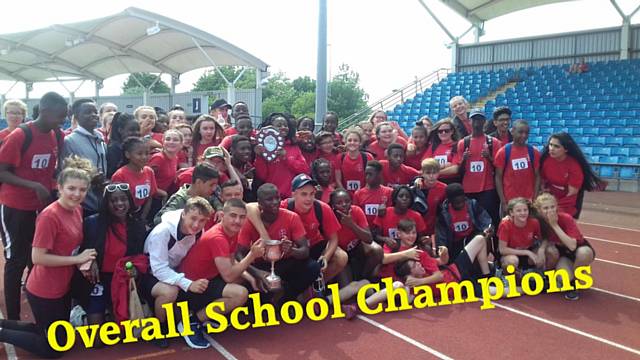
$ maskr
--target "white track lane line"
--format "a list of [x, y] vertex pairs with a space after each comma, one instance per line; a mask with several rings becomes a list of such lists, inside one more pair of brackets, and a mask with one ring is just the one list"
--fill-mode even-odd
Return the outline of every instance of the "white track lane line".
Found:
[[[15, 349], [14, 345], [6, 343], [4, 343], [4, 347], [7, 354], [7, 359], [10, 360], [17, 360], [18, 358]], [[0, 311], [0, 319], [5, 319], [3, 314], [1, 310]]]
[[616, 262], [614, 261], [597, 258], [596, 257], [595, 261], [606, 262], [604, 263], [609, 263], [620, 266], [627, 267], [640, 270], [640, 266], [632, 265], [624, 263]]
[[607, 290], [599, 288], [592, 287], [589, 289], [593, 290], [616, 296], [621, 297], [626, 299], [635, 301], [640, 302], [640, 298], [633, 297], [628, 295], [622, 294]]
[[589, 240], [593, 240], [595, 241], [611, 243], [621, 245], [640, 248], [640, 245], [636, 244], [632, 244], [623, 242], [615, 241], [604, 239], [593, 237], [586, 236], [585, 238]]
[[615, 229], [629, 231], [636, 232], [640, 232], [640, 230], [622, 227], [619, 227], [607, 225], [598, 224], [585, 222], [579, 222], [580, 224], [584, 224], [589, 225], [602, 227]]
[[591, 339], [611, 346], [640, 356], [640, 350], [632, 348], [592, 334], [582, 331], [573, 328], [535, 315], [530, 314], [520, 310], [507, 306], [500, 304], [494, 302], [493, 304], [497, 307], [532, 319], [564, 330], [578, 335], [586, 337]]
[[205, 337], [215, 350], [219, 352], [225, 359], [230, 360], [237, 360], [237, 358], [232, 354], [218, 342], [212, 338], [209, 334], [204, 334]]
[[370, 324], [408, 343], [417, 347], [422, 350], [427, 352], [441, 359], [446, 360], [453, 360], [453, 359], [441, 353], [436, 350], [429, 347], [403, 334], [384, 325], [362, 315], [357, 315], [357, 318]]

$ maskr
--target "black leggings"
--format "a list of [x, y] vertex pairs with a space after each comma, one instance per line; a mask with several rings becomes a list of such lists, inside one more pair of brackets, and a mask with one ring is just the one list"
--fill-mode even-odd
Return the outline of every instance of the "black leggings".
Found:
[[0, 205], [0, 219], [2, 223], [0, 230], [4, 247], [4, 253], [6, 261], [4, 268], [4, 280], [5, 300], [7, 311], [7, 319], [16, 320], [20, 320], [21, 286], [21, 282], [25, 268], [32, 268], [31, 257], [32, 244], [35, 230], [35, 224], [37, 213], [36, 211], [27, 211], [11, 208], [4, 205]]
[[[58, 358], [64, 353], [53, 350], [49, 344], [47, 337], [47, 330], [52, 323], [59, 320], [68, 320], [70, 309], [70, 297], [69, 295], [56, 299], [49, 299], [41, 298], [27, 292], [27, 297], [35, 319], [36, 323], [30, 323], [14, 320], [0, 320], [0, 342], [10, 343], [42, 358]], [[62, 327], [58, 327], [56, 333], [56, 338], [59, 345], [64, 346], [67, 340], [66, 332]]]

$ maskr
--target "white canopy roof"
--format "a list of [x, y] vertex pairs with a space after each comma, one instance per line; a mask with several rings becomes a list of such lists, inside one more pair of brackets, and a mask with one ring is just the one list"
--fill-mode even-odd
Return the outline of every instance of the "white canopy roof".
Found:
[[472, 23], [478, 24], [503, 15], [521, 10], [548, 4], [562, 2], [571, 1], [573, 0], [440, 0], [445, 4]]
[[214, 65], [237, 65], [254, 67], [263, 71], [267, 70], [268, 65], [253, 55], [217, 37], [191, 26], [151, 12], [132, 7], [114, 15], [77, 23], [50, 26], [45, 28], [24, 32], [0, 35], [0, 80], [13, 80], [27, 82], [35, 82], [53, 79], [88, 79], [98, 81], [117, 75], [135, 72], [165, 73], [176, 77], [188, 71]]

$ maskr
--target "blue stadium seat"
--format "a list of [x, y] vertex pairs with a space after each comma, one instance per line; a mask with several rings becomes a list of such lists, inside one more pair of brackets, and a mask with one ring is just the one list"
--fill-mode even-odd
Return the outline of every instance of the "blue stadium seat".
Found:
[[619, 177], [626, 180], [635, 179], [637, 176], [637, 168], [629, 167], [621, 167], [620, 170]]
[[598, 133], [598, 128], [592, 127], [584, 127], [583, 130], [583, 135], [597, 135]]
[[575, 142], [582, 146], [584, 146], [588, 145], [588, 137], [582, 136], [578, 136], [574, 137]]
[[588, 157], [591, 163], [599, 163], [600, 156], [596, 155], [592, 155]]
[[604, 139], [604, 143], [607, 145], [612, 146], [621, 146], [624, 144], [623, 140], [624, 139], [620, 137], [616, 137], [612, 136], [614, 137], [608, 137]]
[[615, 147], [611, 148], [611, 155], [623, 157], [627, 157], [630, 156], [630, 150], [629, 148], [621, 147], [617, 146], [619, 147]]
[[640, 157], [640, 147], [633, 147], [629, 149], [629, 156], [636, 157]]
[[594, 147], [592, 153], [593, 155], [597, 155], [608, 156], [612, 155], [611, 150], [611, 148], [607, 147]]
[[[596, 129], [599, 136], [613, 136], [615, 131], [614, 132], [614, 128], [608, 127], [600, 127]], [[603, 125], [605, 126], [609, 126], [608, 123], [607, 125]]]
[[619, 128], [614, 128], [614, 132], [615, 136], [632, 136], [633, 134], [633, 129], [628, 127], [623, 127]]
[[592, 146], [595, 145], [605, 145], [605, 139], [601, 137], [593, 137], [593, 136], [588, 138], [588, 144]]
[[588, 146], [582, 146], [581, 149], [584, 154], [588, 156], [593, 155], [593, 148]]
[[610, 178], [614, 177], [614, 175], [615, 171], [613, 166], [600, 166], [599, 173], [600, 176], [606, 178]]
[[640, 164], [640, 157], [624, 157], [620, 158], [620, 163], [625, 164], [631, 164], [635, 165]]
[[640, 138], [635, 136], [633, 137], [627, 137], [623, 138], [623, 144], [626, 146], [640, 146]]

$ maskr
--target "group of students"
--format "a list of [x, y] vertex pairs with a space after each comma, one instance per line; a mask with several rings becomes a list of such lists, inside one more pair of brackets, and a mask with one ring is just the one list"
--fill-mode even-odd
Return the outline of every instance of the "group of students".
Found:
[[[209, 348], [205, 335], [206, 305], [213, 301], [224, 301], [226, 314], [247, 302], [249, 292], [260, 291], [262, 298], [278, 307], [288, 301], [323, 295], [319, 284], [338, 283], [347, 316], [352, 318], [358, 309], [348, 303], [362, 286], [392, 276], [395, 286], [411, 287], [492, 276], [496, 267], [513, 265], [521, 271], [576, 267], [589, 264], [596, 255], [576, 224], [583, 191], [594, 190], [600, 183], [569, 133], [552, 134], [542, 153], [527, 143], [529, 127], [525, 120], [512, 121], [509, 108], [497, 108], [489, 122], [481, 111], [470, 111], [464, 97], [451, 98], [452, 117], [433, 123], [427, 118], [420, 119], [409, 136], [380, 110], [368, 120], [338, 133], [338, 114], [328, 111], [320, 130], [316, 131], [313, 119], [275, 112], [264, 119], [259, 128], [273, 127], [284, 141], [275, 158], [267, 161], [265, 147], [258, 143], [246, 103], [213, 102], [210, 114], [198, 116], [191, 125], [180, 106], [167, 112], [141, 105], [133, 114], [118, 112], [115, 104], [98, 105], [90, 99], [76, 100], [69, 108], [64, 98], [54, 92], [43, 95], [35, 120], [25, 123], [27, 108], [20, 100], [9, 100], [2, 107], [9, 127], [0, 133], [0, 232], [4, 244], [6, 320], [0, 320], [0, 342], [12, 343], [44, 358], [61, 356], [49, 346], [45, 332], [53, 321], [68, 319], [72, 304], [83, 307], [89, 324], [101, 324], [106, 318], [127, 319], [127, 262], [133, 263], [140, 296], [149, 304], [165, 333], [167, 326], [166, 304], [188, 300], [193, 334], [184, 337], [189, 347]], [[271, 263], [265, 259], [266, 243], [279, 239], [282, 255], [274, 270], [282, 279], [282, 290], [270, 291]], [[21, 291], [26, 293], [36, 324], [20, 321]], [[65, 134], [60, 128], [69, 115], [73, 129]], [[367, 303], [384, 301], [383, 293], [368, 296]], [[26, 267], [30, 268], [23, 291], [22, 280]], [[55, 334], [62, 344], [66, 336], [62, 330]], [[565, 297], [577, 300], [577, 291], [570, 291]], [[158, 346], [168, 347], [167, 339], [157, 339]]]

